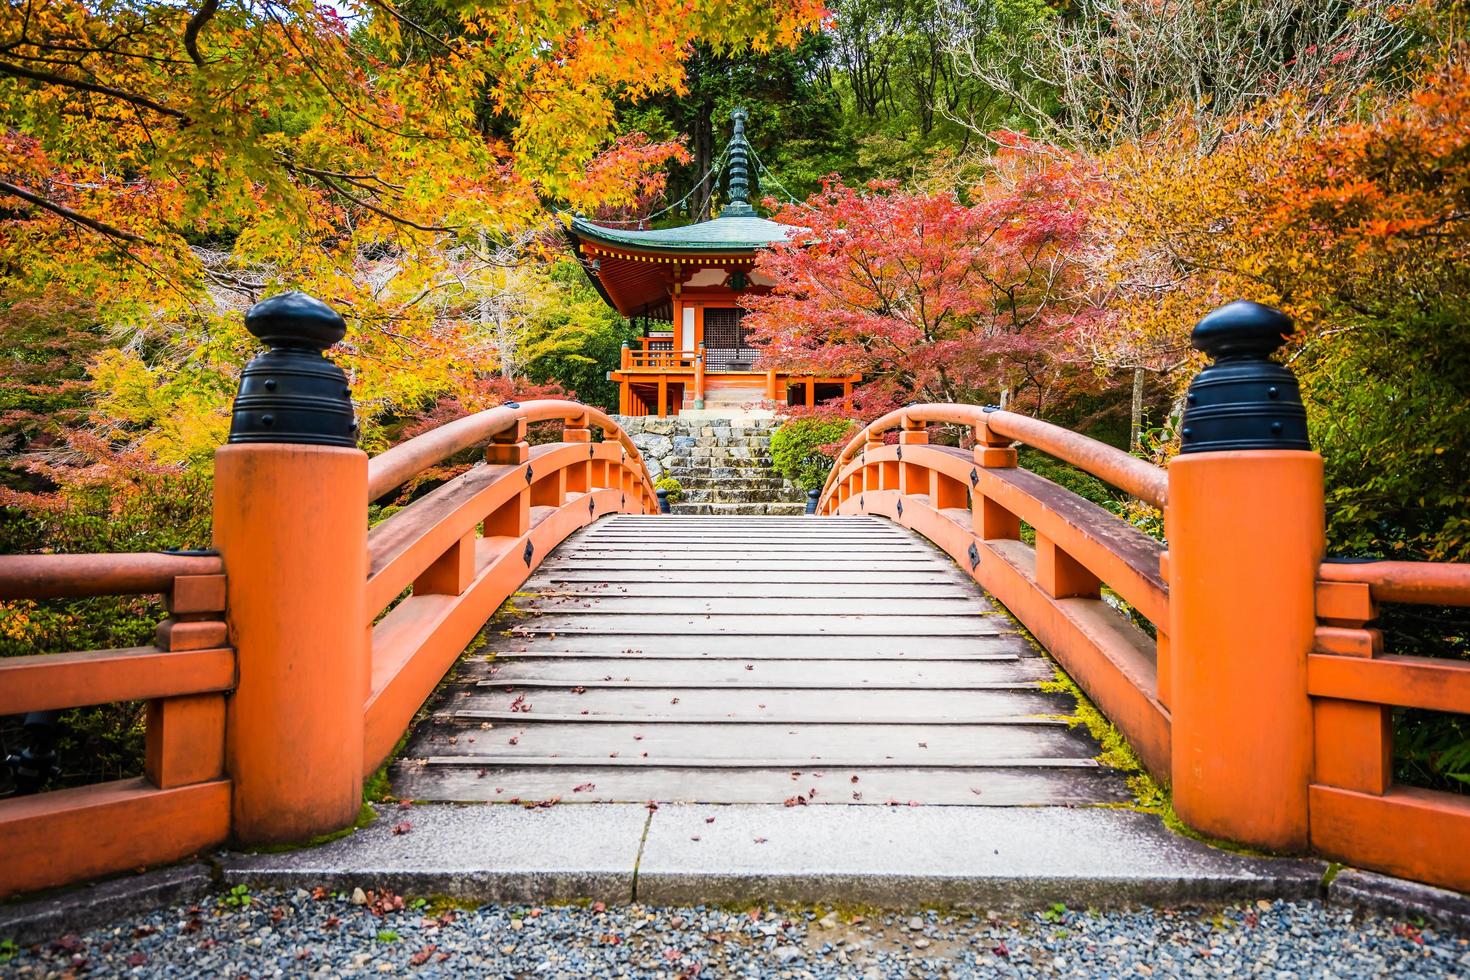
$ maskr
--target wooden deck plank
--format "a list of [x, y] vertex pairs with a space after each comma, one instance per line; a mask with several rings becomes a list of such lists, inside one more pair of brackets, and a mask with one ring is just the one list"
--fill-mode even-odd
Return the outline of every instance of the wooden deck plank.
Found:
[[1071, 806], [1128, 801], [1127, 789], [1110, 772], [1082, 768], [913, 770], [906, 768], [854, 768], [822, 770], [805, 780], [792, 780], [787, 769], [734, 770], [665, 768], [558, 767], [552, 768], [462, 766], [406, 767], [395, 772], [395, 784], [406, 798], [434, 798], [464, 802], [559, 799], [561, 805], [578, 803], [647, 802], [699, 802], [716, 798], [725, 803], [780, 804], [800, 794], [811, 805], [852, 805]]
[[933, 659], [981, 657], [998, 651], [1034, 656], [1041, 655], [1016, 632], [979, 636], [817, 636], [773, 633], [757, 636], [722, 634], [648, 636], [633, 631], [621, 633], [560, 633], [555, 636], [502, 632], [492, 636], [485, 650], [508, 654], [532, 651], [632, 656], [663, 655], [682, 657], [733, 657], [766, 659], [821, 658], [896, 658]]
[[1015, 759], [1091, 759], [1098, 749], [1085, 731], [1054, 720], [980, 724], [907, 723], [887, 724], [852, 724], [798, 723], [749, 725], [723, 720], [695, 727], [652, 720], [591, 723], [580, 721], [536, 722], [524, 717], [482, 728], [476, 721], [423, 731], [410, 745], [404, 759], [450, 756], [543, 757], [626, 759], [653, 766], [663, 759], [725, 760], [757, 765], [825, 764], [828, 759], [865, 760], [871, 765], [974, 766]]
[[[585, 598], [613, 597], [670, 599], [735, 598], [818, 599], [887, 599], [893, 596], [893, 584], [888, 582], [849, 583], [769, 581], [717, 582], [682, 581], [662, 582], [631, 581], [619, 583], [603, 581], [555, 582], [533, 579], [521, 590], [538, 597]], [[957, 581], [929, 583], [922, 586], [922, 598], [927, 601], [943, 599], [964, 599], [986, 603], [990, 601], [977, 597], [973, 588]]]
[[706, 584], [753, 582], [758, 583], [784, 582], [788, 583], [873, 584], [888, 586], [891, 594], [899, 589], [918, 590], [932, 584], [949, 584], [960, 580], [958, 570], [916, 566], [912, 569], [881, 572], [858, 568], [793, 568], [782, 570], [778, 578], [768, 570], [761, 571], [743, 567], [676, 570], [659, 568], [629, 569], [610, 564], [599, 565], [569, 565], [558, 568], [540, 568], [536, 581], [580, 583], [647, 583], [688, 582]]
[[496, 663], [472, 663], [461, 669], [458, 681], [499, 684], [554, 683], [582, 686], [612, 683], [643, 684], [676, 684], [680, 686], [762, 685], [769, 686], [813, 685], [871, 687], [886, 685], [956, 686], [989, 682], [1032, 682], [1051, 679], [1054, 674], [1041, 658], [1009, 659], [987, 663], [956, 661], [855, 661], [832, 659], [761, 661], [680, 659], [632, 660], [611, 657], [556, 660], [508, 660]]
[[583, 693], [554, 689], [502, 689], [474, 687], [460, 692], [460, 699], [451, 702], [456, 710], [511, 711], [518, 701], [523, 713], [543, 712], [594, 719], [606, 715], [672, 719], [690, 715], [730, 719], [868, 722], [920, 716], [959, 722], [982, 721], [992, 718], [1067, 713], [1066, 697], [1037, 690], [1033, 681], [1000, 690], [927, 690], [920, 699], [908, 691], [864, 690], [834, 692], [830, 695], [798, 689], [712, 690], [695, 687], [678, 690], [587, 688]]
[[723, 634], [757, 637], [773, 635], [882, 637], [985, 636], [1014, 630], [1010, 621], [999, 616], [978, 616], [971, 617], [830, 615], [794, 613], [775, 616], [728, 614], [674, 615], [650, 615], [610, 613], [593, 619], [571, 615], [551, 614], [517, 619], [509, 631], [515, 634], [533, 635], [612, 632], [650, 637], [667, 635], [684, 636]]
[[595, 597], [576, 597], [550, 592], [539, 592], [516, 604], [521, 610], [546, 615], [581, 614], [610, 615], [702, 615], [709, 614], [774, 616], [798, 614], [821, 608], [824, 615], [911, 616], [976, 616], [995, 612], [994, 605], [978, 596], [943, 598], [898, 598], [876, 604], [871, 598], [787, 596], [781, 597], [636, 597], [613, 593]]

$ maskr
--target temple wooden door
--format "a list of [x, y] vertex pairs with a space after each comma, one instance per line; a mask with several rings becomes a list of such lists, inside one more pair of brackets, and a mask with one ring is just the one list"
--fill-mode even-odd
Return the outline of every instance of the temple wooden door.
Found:
[[748, 345], [743, 322], [744, 310], [732, 307], [705, 307], [703, 311], [703, 332], [706, 370], [715, 371], [737, 371], [750, 370], [752, 364], [758, 355], [757, 351]]

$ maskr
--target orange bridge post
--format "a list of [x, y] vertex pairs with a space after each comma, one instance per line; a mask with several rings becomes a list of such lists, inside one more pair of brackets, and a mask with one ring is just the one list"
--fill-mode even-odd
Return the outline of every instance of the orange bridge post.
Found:
[[1172, 683], [1172, 777], [1175, 810], [1186, 823], [1203, 833], [1277, 851], [1301, 851], [1308, 846], [1308, 791], [1312, 762], [1312, 718], [1305, 676], [1315, 628], [1314, 581], [1325, 548], [1322, 458], [1311, 451], [1297, 383], [1289, 370], [1268, 360], [1294, 326], [1283, 313], [1257, 304], [1237, 301], [1202, 319], [1191, 342], [1216, 360], [1191, 385], [1181, 426], [1182, 453], [1171, 462], [1166, 515]]
[[246, 367], [235, 406], [229, 443], [216, 453], [214, 535], [229, 581], [228, 624], [238, 659], [238, 682], [227, 711], [226, 764], [233, 781], [233, 836], [242, 843], [295, 841], [352, 824], [360, 808], [365, 691], [368, 684], [368, 632], [364, 606], [368, 456], [356, 447], [356, 428], [345, 374], [320, 353], [345, 335], [342, 317], [320, 302], [301, 293], [286, 293], [255, 305], [246, 316], [247, 328], [271, 348]]

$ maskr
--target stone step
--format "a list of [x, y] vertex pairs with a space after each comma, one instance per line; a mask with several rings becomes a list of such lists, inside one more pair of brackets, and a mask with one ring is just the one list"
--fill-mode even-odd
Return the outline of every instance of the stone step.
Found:
[[726, 492], [753, 494], [758, 496], [732, 498], [732, 502], [745, 500], [784, 501], [797, 499], [796, 492], [779, 484], [772, 485], [768, 483], [736, 483], [736, 481], [722, 481], [700, 482], [680, 480], [680, 484], [686, 494], [683, 499], [687, 502], [708, 501], [712, 499], [708, 497], [690, 497], [690, 493], [722, 490]]
[[623, 423], [624, 430], [630, 434], [644, 433], [671, 436], [695, 436], [768, 435], [780, 425], [768, 420], [704, 420], [684, 422], [673, 419], [639, 419]]
[[714, 446], [698, 445], [675, 455], [686, 455], [694, 460], [704, 459], [727, 460], [731, 459], [748, 460], [769, 463], [770, 457], [769, 449], [764, 447], [732, 446]]
[[723, 482], [730, 479], [743, 478], [757, 478], [778, 479], [770, 470], [754, 467], [676, 467], [668, 468], [667, 473], [683, 483], [687, 480], [705, 483]]
[[770, 443], [769, 433], [759, 434], [741, 434], [738, 430], [735, 434], [718, 436], [698, 435], [677, 435], [670, 437], [676, 451], [697, 446], [709, 446], [725, 448], [759, 448], [768, 447]]
[[794, 495], [785, 493], [778, 489], [726, 489], [717, 484], [707, 488], [686, 488], [681, 503], [763, 503], [790, 502], [796, 499]]
[[[749, 470], [739, 476], [721, 478], [717, 480], [698, 481], [702, 484], [718, 485], [735, 489], [783, 489], [788, 485], [777, 476], [767, 471]], [[687, 467], [674, 467], [667, 472], [677, 477], [680, 472], [693, 478]], [[681, 482], [692, 485], [685, 481], [681, 477]]]
[[743, 466], [736, 464], [717, 464], [717, 466], [691, 466], [674, 463], [663, 468], [674, 475], [683, 475], [693, 479], [709, 480], [742, 479], [776, 480], [778, 484], [782, 482], [781, 476], [769, 467], [750, 464]]
[[805, 505], [801, 503], [679, 503], [671, 506], [671, 512], [677, 514], [708, 515], [799, 515], [804, 513]]

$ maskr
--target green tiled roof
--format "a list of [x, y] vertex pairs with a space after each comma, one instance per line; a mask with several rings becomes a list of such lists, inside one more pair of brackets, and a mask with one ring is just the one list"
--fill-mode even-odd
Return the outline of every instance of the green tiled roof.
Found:
[[676, 252], [691, 251], [752, 251], [786, 239], [792, 234], [803, 229], [757, 217], [722, 216], [711, 220], [672, 228], [640, 230], [614, 228], [598, 225], [579, 217], [572, 221], [572, 230], [579, 235], [605, 243], [655, 251]]

